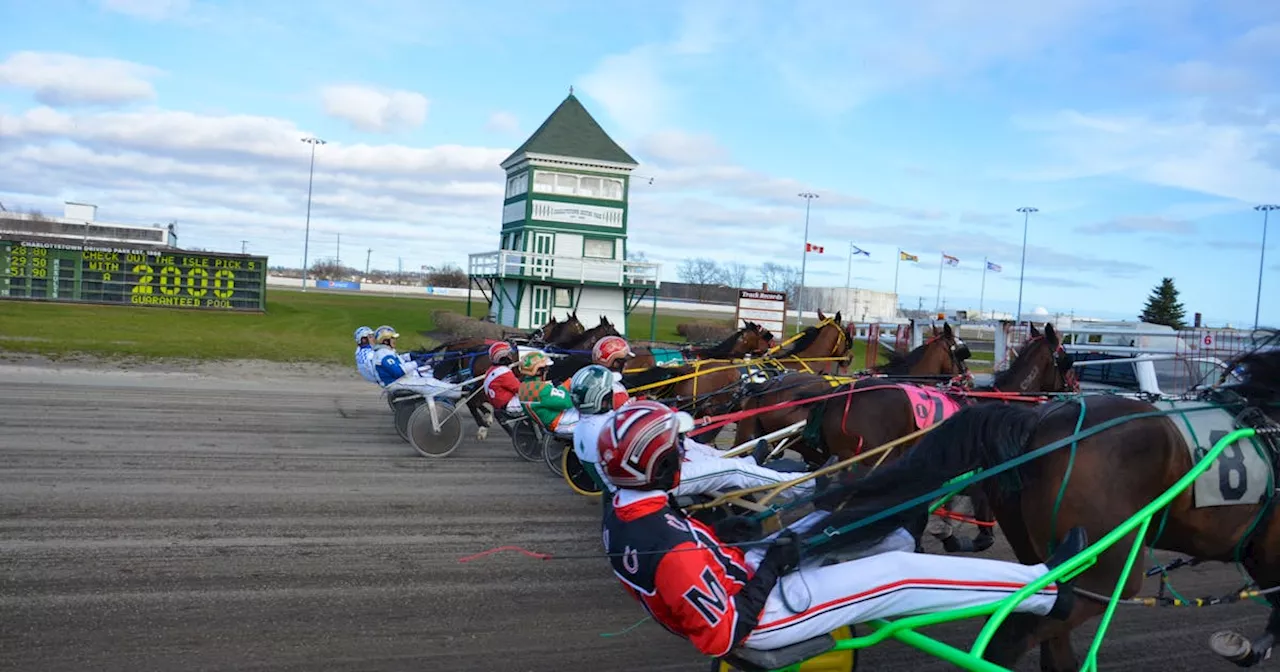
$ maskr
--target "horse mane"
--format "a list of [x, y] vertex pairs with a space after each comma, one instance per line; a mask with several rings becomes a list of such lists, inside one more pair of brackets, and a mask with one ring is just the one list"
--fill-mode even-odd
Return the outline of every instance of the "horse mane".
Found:
[[811, 326], [805, 328], [801, 335], [791, 346], [785, 355], [791, 355], [803, 351], [812, 345], [816, 340], [821, 331], [820, 326]]
[[886, 374], [900, 374], [904, 375], [909, 373], [911, 367], [918, 363], [924, 356], [927, 351], [929, 343], [923, 345], [908, 352], [905, 356], [895, 352], [888, 353], [888, 362], [878, 368], [878, 372]]
[[1229, 388], [1252, 402], [1270, 403], [1280, 401], [1280, 350], [1272, 347], [1280, 334], [1274, 330], [1262, 346], [1268, 349], [1255, 349], [1230, 360], [1227, 365], [1229, 370], [1235, 370], [1240, 381]]
[[732, 359], [732, 352], [734, 345], [747, 330], [745, 327], [738, 330], [716, 345], [705, 348], [693, 348], [699, 357], [705, 359]]
[[1021, 347], [1015, 350], [1015, 356], [1006, 369], [996, 373], [993, 379], [992, 389], [1004, 389], [1006, 384], [1025, 374], [1022, 370], [1023, 365], [1026, 360], [1025, 356], [1029, 347], [1041, 342], [1040, 340], [1033, 343], [1025, 344]]

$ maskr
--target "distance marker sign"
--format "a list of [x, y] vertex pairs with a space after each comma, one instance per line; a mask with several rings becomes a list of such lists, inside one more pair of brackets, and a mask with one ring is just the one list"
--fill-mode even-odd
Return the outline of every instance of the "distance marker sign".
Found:
[[265, 311], [267, 257], [200, 252], [143, 250], [0, 240], [0, 298], [187, 308], [204, 310]]

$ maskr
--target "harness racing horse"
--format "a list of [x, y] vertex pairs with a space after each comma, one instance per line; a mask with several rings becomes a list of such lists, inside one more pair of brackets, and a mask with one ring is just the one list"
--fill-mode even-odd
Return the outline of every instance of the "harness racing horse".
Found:
[[837, 374], [842, 367], [847, 367], [850, 354], [852, 340], [843, 330], [841, 313], [837, 312], [834, 317], [828, 317], [818, 310], [819, 323], [807, 328], [789, 346], [788, 350], [772, 356], [786, 368], [822, 374]]
[[[922, 377], [945, 376], [954, 377], [968, 372], [964, 361], [970, 356], [969, 350], [945, 322], [941, 331], [905, 356], [890, 355], [890, 363], [874, 372], [899, 376], [918, 376]], [[790, 372], [758, 385], [753, 385], [747, 392], [748, 398], [742, 405], [743, 410], [758, 409], [781, 404], [795, 399], [810, 398], [836, 391], [838, 383], [827, 376], [804, 372]], [[810, 410], [805, 404], [755, 414], [737, 424], [735, 446], [804, 420], [809, 416]], [[811, 457], [818, 458], [816, 451]]]
[[[929, 492], [972, 469], [989, 469], [1054, 443], [1063, 447], [980, 483], [994, 507], [997, 520], [1020, 562], [1033, 565], [1049, 556], [1054, 538], [1075, 526], [1085, 526], [1090, 540], [1098, 540], [1174, 485], [1220, 437], [1235, 427], [1275, 428], [1280, 416], [1280, 349], [1249, 352], [1227, 365], [1229, 371], [1238, 366], [1239, 384], [1199, 390], [1191, 401], [1149, 401], [1120, 395], [1094, 394], [1032, 407], [990, 404], [966, 408], [927, 435], [898, 463], [838, 493], [848, 505], [836, 520], [850, 520]], [[1280, 586], [1280, 521], [1274, 516], [1277, 451], [1272, 433], [1226, 447], [1214, 466], [1154, 516], [1143, 538], [1144, 546], [1188, 555], [1200, 561], [1239, 562], [1263, 591]], [[1009, 669], [1031, 648], [1040, 645], [1041, 669], [1051, 672], [1077, 671], [1079, 664], [1070, 641], [1070, 632], [1107, 609], [1100, 599], [1121, 584], [1120, 599], [1131, 598], [1142, 588], [1144, 572], [1140, 562], [1124, 571], [1137, 531], [1106, 550], [1073, 583], [1082, 591], [1067, 622], [1024, 614], [1013, 615], [999, 628], [984, 657]], [[1249, 667], [1266, 658], [1280, 632], [1280, 593], [1267, 593], [1270, 614], [1263, 635], [1251, 641], [1238, 633], [1222, 631], [1210, 638], [1211, 649], [1239, 666]], [[894, 525], [902, 521], [890, 519], [878, 522]]]

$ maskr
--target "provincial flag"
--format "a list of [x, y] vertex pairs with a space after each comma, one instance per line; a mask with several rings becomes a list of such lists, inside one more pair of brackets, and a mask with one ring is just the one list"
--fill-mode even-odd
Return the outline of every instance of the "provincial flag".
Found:
[[919, 260], [918, 256], [910, 254], [900, 250], [899, 253], [901, 261], [916, 262]]
[[947, 255], [946, 253], [942, 253], [943, 258], [945, 263], [950, 266], [958, 266], [959, 262], [959, 259], [953, 256]]
[[856, 246], [852, 246], [851, 253], [856, 256], [857, 255], [861, 255], [870, 256], [869, 252], [860, 248]]
[[1001, 272], [1001, 266], [994, 263], [988, 261], [986, 264], [987, 269], [996, 272]]
[[810, 243], [806, 242], [805, 249], [806, 253], [811, 251], [819, 254], [823, 253], [824, 248], [820, 246], [814, 245]]

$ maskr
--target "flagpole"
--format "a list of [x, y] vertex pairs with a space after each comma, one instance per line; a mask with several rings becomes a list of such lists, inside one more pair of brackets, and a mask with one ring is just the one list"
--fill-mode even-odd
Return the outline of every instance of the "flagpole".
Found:
[[897, 259], [895, 263], [895, 273], [894, 294], [897, 295], [898, 291], [898, 284], [900, 264], [902, 257], [902, 251], [899, 247], [898, 250]]
[[980, 295], [980, 302], [979, 319], [983, 319], [983, 313], [985, 293], [985, 276], [988, 269], [988, 262], [987, 257], [984, 257], [984, 262], [981, 288]]
[[945, 261], [945, 253], [942, 254], [944, 255], [940, 257], [940, 262], [938, 279], [937, 292], [935, 303], [935, 313], [940, 310], [940, 301], [942, 277], [943, 269]]
[[846, 301], [848, 298], [848, 293], [850, 288], [851, 276], [851, 269], [854, 244], [850, 240], [849, 247], [849, 253], [847, 265], [846, 284]]
[[810, 207], [812, 199], [819, 197], [816, 193], [804, 192], [798, 195], [806, 200], [805, 224], [804, 233], [804, 253], [802, 257], [802, 273], [797, 293], [796, 330], [799, 333], [802, 322], [802, 316], [803, 308], [802, 299], [805, 281], [805, 276], [807, 264], [807, 256], [809, 243], [808, 239]]

